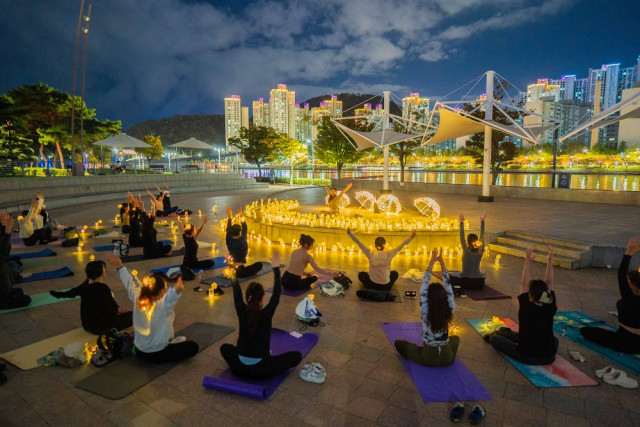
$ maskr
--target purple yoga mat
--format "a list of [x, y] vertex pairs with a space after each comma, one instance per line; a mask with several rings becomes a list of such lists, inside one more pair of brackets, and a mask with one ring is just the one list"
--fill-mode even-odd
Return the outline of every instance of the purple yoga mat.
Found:
[[[296, 290], [289, 290], [282, 288], [282, 295], [294, 297], [298, 297], [305, 294], [311, 293], [314, 290], [309, 288]], [[266, 293], [273, 293], [273, 287], [272, 287], [265, 290]]]
[[[209, 388], [259, 399], [266, 399], [272, 395], [280, 384], [285, 380], [289, 373], [288, 371], [268, 379], [250, 379], [236, 376], [229, 368], [218, 377], [211, 377], [205, 376], [203, 380], [203, 386]], [[309, 352], [318, 341], [318, 335], [314, 333], [303, 333], [301, 338], [295, 338], [285, 331], [274, 328], [271, 335], [271, 350], [272, 354], [276, 355], [291, 351], [299, 351], [303, 357]]]
[[[413, 380], [424, 402], [470, 401], [475, 400], [492, 400], [491, 395], [477, 379], [457, 357], [451, 366], [443, 367], [425, 367], [398, 355], [405, 368]], [[383, 323], [382, 327], [391, 343], [398, 339], [402, 339], [422, 345], [421, 332], [421, 324], [417, 322], [409, 322], [405, 323]]]
[[511, 296], [505, 294], [495, 289], [490, 287], [486, 285], [480, 290], [465, 290], [465, 294], [470, 298], [474, 300], [488, 300], [507, 299], [511, 299]]

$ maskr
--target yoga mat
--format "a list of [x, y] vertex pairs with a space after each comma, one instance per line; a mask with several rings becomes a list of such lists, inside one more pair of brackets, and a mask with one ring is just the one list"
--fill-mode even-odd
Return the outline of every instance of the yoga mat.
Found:
[[[292, 370], [288, 371], [267, 379], [254, 379], [239, 377], [232, 373], [229, 368], [218, 377], [213, 377], [205, 376], [203, 379], [203, 386], [221, 391], [259, 399], [267, 399], [274, 393], [277, 388], [286, 378]], [[299, 338], [294, 337], [287, 332], [274, 327], [271, 334], [271, 354], [278, 355], [290, 351], [299, 351], [304, 358], [318, 341], [318, 335], [314, 333], [305, 333]]]
[[62, 260], [57, 257], [45, 257], [43, 258], [35, 258], [23, 260], [21, 261], [24, 270], [30, 270], [62, 264]]
[[78, 328], [62, 334], [1, 354], [1, 358], [22, 370], [30, 370], [42, 366], [36, 362], [41, 357], [45, 356], [58, 348], [63, 347], [76, 342], [83, 342], [95, 345], [98, 337], [86, 331], [82, 328]]
[[180, 248], [172, 251], [171, 255], [168, 255], [156, 258], [144, 258], [144, 254], [132, 254], [125, 256], [121, 257], [121, 261], [124, 263], [135, 262], [139, 261], [155, 259], [168, 258], [176, 256], [184, 256], [184, 248]]
[[[550, 365], [528, 365], [517, 361], [503, 354], [502, 354], [513, 366], [536, 386], [540, 388], [565, 387], [599, 385], [596, 381], [592, 379], [570, 363], [560, 355], [556, 354], [556, 360]], [[468, 323], [481, 335], [491, 332], [499, 327], [506, 326], [517, 332], [519, 328], [517, 324], [510, 318], [499, 318], [504, 324], [495, 324], [489, 319], [467, 319]]]
[[[18, 308], [0, 310], [0, 314], [5, 313], [27, 309], [39, 306], [51, 304], [60, 302], [69, 301], [80, 297], [72, 298], [61, 298], [59, 299], [52, 296], [48, 293], [45, 293], [30, 295], [31, 299], [31, 303], [27, 306]], [[64, 289], [60, 291], [65, 291], [69, 289]]]
[[[554, 318], [554, 324], [553, 328], [555, 333], [563, 336], [595, 352], [614, 363], [640, 376], [640, 354], [632, 354], [620, 353], [591, 341], [584, 338], [580, 333], [580, 328], [587, 326], [599, 327], [615, 331], [618, 329], [604, 321], [599, 321], [579, 311], [568, 311], [564, 312], [557, 312]], [[566, 333], [563, 333], [563, 328], [566, 328]]]
[[[87, 377], [75, 384], [77, 388], [114, 400], [120, 399], [125, 397], [144, 385], [169, 371], [181, 362], [155, 364], [143, 361], [132, 355], [101, 368], [94, 374]], [[196, 322], [175, 334], [175, 336], [186, 336], [188, 340], [192, 340], [198, 343], [200, 351], [232, 332], [234, 328], [226, 326], [200, 322]]]
[[507, 299], [511, 299], [512, 297], [501, 292], [485, 284], [482, 290], [465, 290], [465, 294], [470, 298], [474, 300], [490, 300]]
[[57, 253], [51, 249], [49, 248], [45, 248], [37, 252], [24, 253], [18, 254], [13, 254], [9, 257], [15, 256], [20, 258], [21, 260], [28, 259], [44, 257], [53, 256], [57, 255]]
[[[369, 289], [360, 286], [357, 290], [370, 291], [380, 293], [389, 293], [396, 296], [393, 301], [376, 301], [368, 299], [362, 298], [358, 298], [359, 301], [366, 302], [379, 303], [381, 302], [386, 303], [390, 302], [397, 303], [403, 303], [403, 296], [401, 296], [398, 290], [395, 286], [388, 291], [381, 291]], [[416, 298], [419, 302], [419, 294]]]
[[33, 248], [45, 246], [60, 246], [64, 239], [59, 237], [56, 241], [50, 242], [49, 242], [45, 245], [39, 245], [37, 242], [36, 244], [32, 246], [25, 246], [22, 238], [15, 238], [11, 239], [12, 250], [13, 249], [20, 249]]
[[56, 270], [48, 271], [33, 273], [31, 277], [22, 280], [20, 283], [27, 283], [42, 280], [49, 279], [53, 279], [65, 277], [74, 275], [73, 271], [67, 267], [63, 267]]
[[[203, 284], [211, 285], [214, 281], [221, 287], [230, 287], [232, 284], [230, 279], [222, 275], [218, 275], [211, 278], [205, 279], [200, 282]], [[260, 270], [254, 275], [246, 277], [238, 278], [238, 280], [240, 283], [257, 278], [258, 277], [267, 274], [273, 270], [270, 263], [266, 262], [261, 262], [262, 266]], [[282, 263], [279, 268], [285, 267]]]
[[[311, 293], [316, 288], [312, 289], [308, 288], [304, 289], [293, 290], [289, 290], [282, 288], [282, 295], [294, 297], [298, 297], [302, 295]], [[271, 287], [267, 289], [264, 291], [267, 293], [273, 293], [273, 287]]]
[[[104, 252], [113, 251], [114, 249], [114, 245], [113, 243], [109, 245], [93, 246], [92, 249], [93, 251], [100, 252]], [[175, 245], [175, 242], [170, 240], [161, 240], [160, 242], [164, 244]]]
[[[204, 269], [202, 268], [197, 268], [191, 270], [196, 272], [209, 270], [219, 268], [226, 265], [226, 257], [220, 256], [222, 257], [209, 258], [215, 263], [212, 267]], [[150, 271], [153, 273], [159, 272], [166, 273], [169, 269], [182, 266], [178, 264], [166, 267], [153, 269]]]
[[[398, 354], [402, 363], [414, 382], [424, 402], [435, 402], [491, 400], [492, 396], [457, 356], [452, 365], [444, 367], [426, 367], [409, 360]], [[382, 323], [382, 327], [392, 345], [397, 339], [403, 339], [419, 345], [424, 345], [422, 339], [422, 328], [420, 322], [399, 322], [397, 323]]]

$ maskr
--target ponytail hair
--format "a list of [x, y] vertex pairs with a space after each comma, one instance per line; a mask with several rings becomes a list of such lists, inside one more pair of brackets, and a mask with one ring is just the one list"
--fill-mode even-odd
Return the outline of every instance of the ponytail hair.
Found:
[[439, 333], [448, 332], [449, 323], [453, 320], [453, 313], [450, 306], [449, 307], [448, 297], [444, 288], [440, 283], [430, 283], [428, 289], [428, 302], [427, 323], [434, 333]]
[[95, 261], [91, 261], [87, 264], [85, 268], [85, 272], [87, 277], [87, 284], [89, 280], [95, 280], [101, 276], [104, 272], [106, 268], [106, 263], [100, 259]]
[[259, 325], [259, 320], [262, 307], [262, 299], [265, 293], [262, 284], [255, 282], [251, 282], [248, 286], [245, 293], [247, 308], [246, 310], [250, 333], [254, 333]]
[[315, 241], [311, 236], [303, 234], [301, 234], [299, 240], [299, 244], [304, 247], [306, 245], [310, 246], [309, 247], [313, 246], [313, 244]]
[[145, 277], [142, 282], [143, 285], [138, 296], [137, 304], [139, 309], [147, 314], [150, 314], [152, 310], [153, 304], [158, 298], [159, 294], [166, 288], [166, 283], [162, 274], [163, 273], [155, 273], [150, 276]]

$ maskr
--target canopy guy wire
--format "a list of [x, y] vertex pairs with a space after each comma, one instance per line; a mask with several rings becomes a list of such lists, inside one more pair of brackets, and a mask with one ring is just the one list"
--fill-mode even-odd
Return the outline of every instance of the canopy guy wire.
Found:
[[348, 109], [343, 111], [343, 113], [345, 113], [362, 105], [363, 105], [369, 101], [378, 97], [380, 97], [383, 95], [382, 92], [380, 92], [376, 95], [372, 96], [372, 97], [353, 106]]

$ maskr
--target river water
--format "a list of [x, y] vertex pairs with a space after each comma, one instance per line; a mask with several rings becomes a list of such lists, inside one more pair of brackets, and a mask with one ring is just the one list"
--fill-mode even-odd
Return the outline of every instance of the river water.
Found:
[[[571, 189], [607, 190], [612, 191], [640, 191], [640, 173], [626, 173], [622, 171], [618, 173], [584, 173], [565, 171], [569, 173]], [[483, 184], [481, 171], [438, 171], [410, 170], [405, 172], [405, 182], [479, 185]], [[504, 186], [545, 188], [551, 186], [552, 173], [548, 172], [543, 173], [503, 172], [498, 178], [497, 185]], [[337, 173], [335, 169], [317, 169], [313, 172], [308, 169], [293, 169], [293, 178], [304, 178], [337, 179]], [[342, 178], [369, 179], [375, 179], [382, 180], [382, 170], [358, 169], [342, 170]], [[275, 176], [282, 178], [290, 178], [290, 170], [274, 168]], [[399, 170], [390, 170], [390, 181], [398, 181], [400, 176]], [[254, 177], [258, 175], [257, 169], [246, 169], [247, 176]], [[267, 168], [262, 170], [262, 176], [268, 177], [271, 169]], [[556, 179], [556, 185], [560, 182], [557, 174]]]

